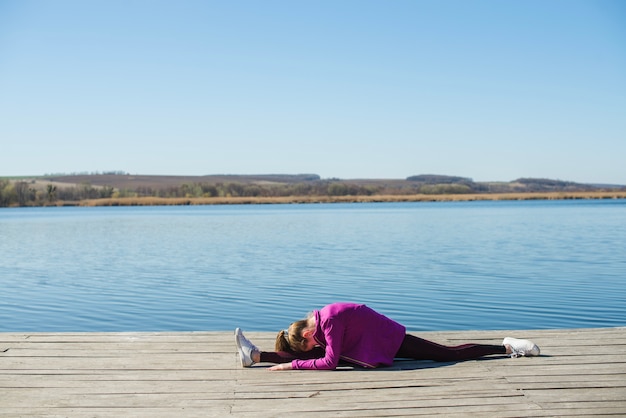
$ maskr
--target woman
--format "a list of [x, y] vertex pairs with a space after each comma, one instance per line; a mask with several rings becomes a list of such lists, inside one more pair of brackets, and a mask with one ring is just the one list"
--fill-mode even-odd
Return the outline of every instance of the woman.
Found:
[[452, 347], [444, 346], [406, 333], [405, 327], [364, 305], [351, 303], [333, 303], [313, 312], [305, 319], [292, 323], [287, 331], [280, 331], [276, 340], [276, 352], [262, 352], [244, 336], [239, 328], [235, 329], [236, 342], [242, 366], [247, 367], [259, 362], [278, 363], [268, 370], [308, 369], [313, 370], [334, 370], [341, 361], [368, 368], [392, 365], [394, 358], [409, 358], [418, 360], [457, 361], [472, 359], [494, 354], [509, 355], [513, 357], [539, 355], [540, 349], [533, 342], [508, 337], [504, 339], [502, 345], [468, 344]]

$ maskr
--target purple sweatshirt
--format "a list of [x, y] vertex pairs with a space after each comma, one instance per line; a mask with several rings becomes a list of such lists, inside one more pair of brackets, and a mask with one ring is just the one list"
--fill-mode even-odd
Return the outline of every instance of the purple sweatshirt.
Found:
[[316, 327], [314, 338], [319, 345], [325, 349], [325, 354], [323, 358], [308, 360], [292, 360], [292, 369], [334, 370], [337, 366], [340, 359], [363, 367], [372, 368], [391, 365], [406, 333], [405, 327], [366, 306], [352, 303], [334, 303], [314, 312]]

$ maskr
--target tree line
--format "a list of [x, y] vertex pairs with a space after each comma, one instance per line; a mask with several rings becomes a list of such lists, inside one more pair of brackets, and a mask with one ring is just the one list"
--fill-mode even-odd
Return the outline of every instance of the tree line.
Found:
[[116, 188], [112, 186], [94, 186], [87, 182], [69, 186], [64, 186], [38, 181], [0, 179], [0, 207], [46, 206], [63, 204], [70, 205], [86, 200], [113, 198], [141, 198], [145, 197], [168, 198], [266, 197], [315, 196], [358, 196], [427, 194], [431, 195], [483, 193], [499, 193], [545, 191], [580, 191], [598, 189], [593, 186], [548, 179], [518, 179], [512, 182], [499, 184], [473, 182], [471, 178], [428, 175], [408, 177], [404, 182], [389, 184], [383, 181], [359, 184], [337, 179], [323, 179], [309, 177], [293, 182], [190, 182], [168, 186], [164, 185], [142, 185], [129, 188]]
[[40, 186], [33, 181], [10, 181], [6, 179], [0, 179], [0, 207], [23, 206], [40, 206], [53, 205], [60, 201], [66, 201], [73, 202], [88, 199], [109, 198], [113, 196], [115, 192], [114, 188], [109, 186], [99, 187], [94, 187], [88, 184], [83, 184], [78, 186], [66, 187], [59, 187], [52, 184], [48, 184], [43, 187]]
[[175, 186], [160, 187], [140, 186], [130, 189], [116, 189], [111, 186], [99, 186], [95, 187], [87, 183], [74, 186], [61, 187], [49, 183], [44, 189], [33, 182], [19, 181], [10, 181], [5, 179], [0, 181], [0, 207], [22, 206], [37, 206], [56, 205], [62, 202], [67, 204], [92, 199], [136, 197], [181, 198], [242, 197], [274, 197], [297, 196], [318, 196], [371, 195], [381, 193], [381, 187], [363, 186], [323, 181], [288, 184], [272, 184], [268, 185], [235, 183], [187, 183]]

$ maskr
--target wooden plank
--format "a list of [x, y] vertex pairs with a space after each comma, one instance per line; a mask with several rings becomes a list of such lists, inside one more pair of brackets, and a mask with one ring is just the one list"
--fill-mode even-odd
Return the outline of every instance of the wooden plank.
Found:
[[[422, 337], [446, 344], [459, 344], [471, 341], [498, 344], [506, 334], [532, 339], [541, 346], [543, 355], [537, 358], [512, 359], [502, 356], [457, 363], [439, 363], [424, 361], [398, 361], [390, 368], [370, 370], [349, 367], [335, 372], [295, 371], [271, 373], [262, 365], [243, 370], [238, 363], [231, 332], [153, 333], [0, 333], [0, 417], [35, 416], [132, 416], [141, 417], [238, 415], [243, 416], [325, 415], [344, 416], [465, 416], [469, 415], [508, 416], [548, 416], [609, 414], [626, 416], [626, 328], [601, 329], [504, 331], [457, 331], [414, 333]], [[246, 334], [261, 348], [271, 351], [275, 333], [254, 332]]]

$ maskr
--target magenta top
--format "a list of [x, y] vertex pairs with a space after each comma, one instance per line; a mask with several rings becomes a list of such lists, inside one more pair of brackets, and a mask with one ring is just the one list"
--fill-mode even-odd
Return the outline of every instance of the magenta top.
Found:
[[314, 339], [325, 351], [325, 356], [321, 358], [308, 360], [292, 360], [292, 369], [332, 370], [336, 368], [340, 359], [363, 367], [372, 368], [391, 365], [396, 354], [406, 334], [405, 327], [364, 305], [351, 303], [334, 303], [314, 312], [316, 327]]

